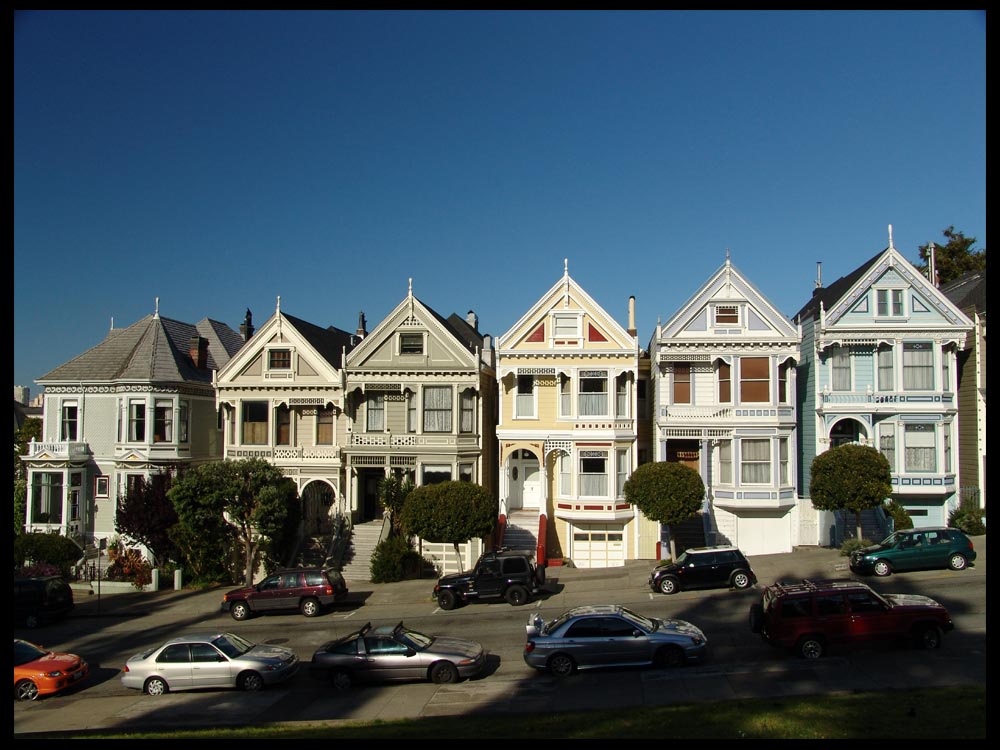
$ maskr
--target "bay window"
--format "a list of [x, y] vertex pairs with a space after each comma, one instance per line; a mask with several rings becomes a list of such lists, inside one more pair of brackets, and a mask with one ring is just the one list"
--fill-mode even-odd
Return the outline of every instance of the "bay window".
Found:
[[673, 366], [673, 379], [672, 402], [676, 404], [691, 404], [691, 367], [690, 363], [675, 363]]
[[579, 416], [608, 416], [608, 371], [582, 371], [580, 375]]
[[743, 439], [740, 444], [741, 484], [771, 484], [771, 457], [770, 453], [771, 441], [767, 439]]
[[879, 347], [877, 355], [878, 377], [878, 389], [881, 391], [890, 391], [895, 390], [894, 373], [894, 351], [892, 347], [882, 345]]
[[829, 359], [831, 370], [831, 388], [835, 391], [851, 391], [851, 374], [850, 353], [848, 347], [842, 346], [836, 346], [832, 348]]
[[266, 445], [268, 440], [268, 411], [269, 407], [267, 401], [243, 401], [242, 406], [242, 438], [241, 443], [245, 445]]
[[534, 393], [534, 375], [520, 374], [517, 377], [515, 399], [515, 412], [514, 416], [520, 418], [529, 418], [535, 416]]
[[129, 402], [129, 425], [128, 440], [132, 442], [145, 442], [145, 425], [146, 405], [144, 401], [134, 400]]
[[385, 403], [383, 394], [369, 394], [366, 398], [366, 432], [380, 432], [384, 431], [385, 419]]
[[911, 423], [904, 426], [904, 446], [905, 468], [906, 472], [936, 472], [936, 458], [935, 425], [928, 423]]
[[929, 342], [903, 343], [903, 390], [933, 390], [933, 351]]
[[740, 372], [740, 403], [765, 403], [769, 401], [770, 397], [769, 387], [770, 361], [768, 357], [744, 357], [739, 360]]
[[718, 399], [720, 404], [731, 403], [732, 399], [731, 366], [727, 363], [719, 361], [717, 366], [718, 388]]
[[879, 450], [889, 463], [891, 473], [897, 471], [895, 454], [896, 448], [896, 432], [894, 423], [883, 423], [879, 429]]
[[76, 441], [78, 433], [78, 411], [77, 402], [63, 402], [61, 413], [61, 441]]
[[166, 442], [171, 442], [173, 438], [173, 405], [171, 401], [161, 400], [155, 400], [154, 406], [153, 443]]
[[580, 454], [580, 495], [587, 497], [601, 497], [606, 498], [608, 494], [608, 460], [606, 451], [583, 450]]
[[733, 484], [732, 446], [732, 440], [724, 440], [719, 442], [719, 482], [722, 484]]
[[459, 428], [461, 433], [473, 433], [475, 430], [475, 391], [472, 389], [467, 389], [461, 393], [460, 400], [460, 424]]
[[424, 388], [423, 395], [424, 400], [423, 427], [423, 432], [452, 432], [452, 388], [448, 386], [428, 386]]

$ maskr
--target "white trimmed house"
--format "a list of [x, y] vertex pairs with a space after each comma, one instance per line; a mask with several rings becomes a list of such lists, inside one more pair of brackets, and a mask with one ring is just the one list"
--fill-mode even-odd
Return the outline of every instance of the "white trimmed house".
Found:
[[[875, 447], [888, 458], [892, 471], [892, 497], [908, 510], [916, 527], [947, 525], [948, 512], [958, 504], [958, 450], [957, 355], [974, 326], [968, 317], [894, 248], [889, 227], [889, 247], [828, 287], [817, 286], [812, 298], [793, 318], [802, 329], [802, 360], [799, 367], [801, 428], [799, 465], [801, 494], [808, 497], [812, 459], [819, 453], [848, 441]], [[821, 544], [840, 543], [827, 537], [831, 523], [820, 523]]]
[[653, 379], [655, 460], [680, 462], [698, 470], [706, 486], [703, 521], [708, 542], [737, 545], [748, 555], [788, 552], [799, 542], [799, 525], [808, 522], [810, 513], [800, 514], [796, 488], [796, 364], [800, 357], [799, 332], [728, 259], [665, 324], [659, 324], [649, 345]]

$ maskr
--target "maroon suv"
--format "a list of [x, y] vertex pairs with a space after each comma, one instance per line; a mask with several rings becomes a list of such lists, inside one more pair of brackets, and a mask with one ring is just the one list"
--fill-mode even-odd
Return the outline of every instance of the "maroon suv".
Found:
[[346, 583], [339, 572], [321, 568], [297, 568], [276, 571], [255, 585], [232, 590], [224, 595], [221, 607], [223, 611], [228, 611], [235, 620], [242, 621], [256, 613], [286, 610], [297, 610], [307, 617], [319, 615], [323, 608], [346, 598], [349, 592]]
[[880, 595], [864, 583], [848, 579], [836, 580], [803, 580], [799, 583], [775, 583], [765, 589], [761, 601], [750, 608], [750, 628], [770, 644], [792, 650], [804, 658], [815, 659], [824, 655], [829, 645], [904, 638], [925, 649], [940, 647], [943, 633], [953, 630], [954, 625], [947, 610], [934, 600], [923, 596], [906, 594]]

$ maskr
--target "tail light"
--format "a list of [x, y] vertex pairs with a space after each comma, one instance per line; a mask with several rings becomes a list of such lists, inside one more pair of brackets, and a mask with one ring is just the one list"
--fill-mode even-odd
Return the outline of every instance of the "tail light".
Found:
[[332, 585], [326, 585], [324, 588], [324, 594], [327, 595], [332, 595], [334, 592]]
[[532, 653], [535, 648], [535, 643], [530, 640], [526, 642], [524, 649], [525, 653]]
[[127, 673], [130, 671], [127, 665], [127, 663], [123, 668], [123, 672]]

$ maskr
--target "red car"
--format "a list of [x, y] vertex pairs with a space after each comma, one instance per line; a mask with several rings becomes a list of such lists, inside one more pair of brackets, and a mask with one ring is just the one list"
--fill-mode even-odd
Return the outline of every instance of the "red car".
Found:
[[88, 676], [89, 670], [87, 662], [77, 655], [49, 651], [35, 644], [14, 638], [13, 662], [14, 694], [15, 700], [34, 700], [39, 697], [56, 693], [79, 683]]

